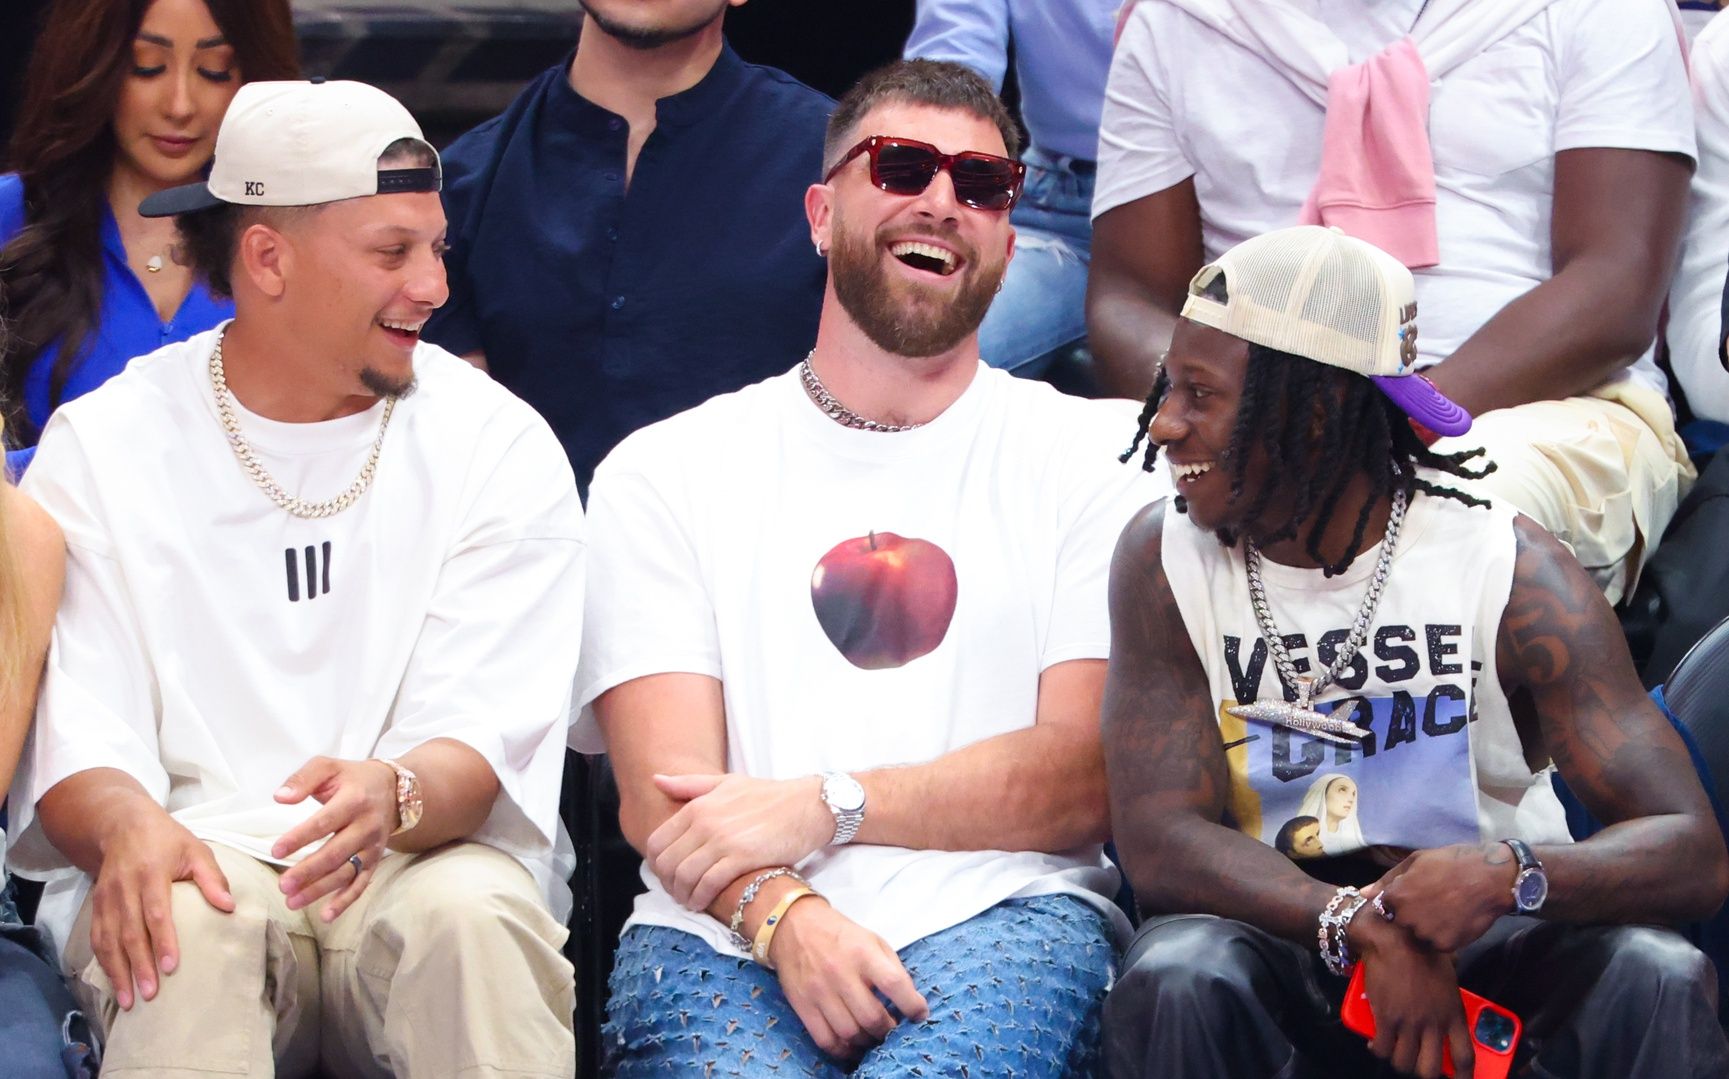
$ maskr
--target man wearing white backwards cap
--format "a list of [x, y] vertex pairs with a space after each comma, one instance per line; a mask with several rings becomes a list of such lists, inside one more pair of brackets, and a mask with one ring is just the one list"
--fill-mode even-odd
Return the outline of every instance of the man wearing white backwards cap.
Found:
[[[1117, 1077], [1379, 1076], [1379, 1057], [1399, 1073], [1438, 1077], [1448, 1056], [1460, 1074], [1507, 1075], [1704, 1078], [1729, 1072], [1709, 961], [1665, 925], [1701, 919], [1729, 892], [1729, 855], [1685, 746], [1640, 687], [1611, 609], [1578, 561], [1533, 521], [1454, 489], [1490, 467], [1474, 455], [1431, 452], [1407, 420], [1448, 435], [1465, 433], [1471, 418], [1413, 370], [1418, 324], [1411, 273], [1393, 257], [1336, 231], [1309, 226], [1273, 232], [1238, 244], [1195, 276], [1137, 437], [1149, 470], [1162, 449], [1179, 497], [1141, 512], [1120, 541], [1111, 578], [1112, 647], [1102, 715], [1115, 838], [1147, 922], [1126, 955], [1104, 1015], [1110, 1072]], [[1551, 762], [1606, 830], [1575, 844], [1551, 782]], [[1375, 1023], [1373, 1042], [1339, 1025], [1339, 1005], [1359, 961]], [[1467, 1021], [1460, 986], [1486, 996], [1524, 1021], [1524, 1041], [1511, 1049], [1505, 1023]], [[1287, 837], [1317, 829], [1319, 844], [1296, 850]]]
[[418, 339], [419, 329], [446, 296], [439, 160], [408, 113], [385, 93], [355, 82], [247, 84], [224, 117], [209, 182], [159, 193], [140, 206], [145, 215], [177, 214], [192, 264], [237, 306], [233, 322], [134, 361], [123, 375], [59, 412], [44, 434], [28, 487], [67, 532], [69, 571], [34, 735], [12, 802], [19, 819], [14, 868], [49, 880], [42, 915], [57, 926], [74, 987], [107, 1037], [107, 1068], [137, 1076], [303, 1074], [319, 1066], [336, 1075], [567, 1076], [574, 1070], [571, 968], [560, 954], [570, 897], [553, 862], [567, 701], [577, 654], [583, 586], [582, 514], [564, 452], [538, 415], [468, 364]]

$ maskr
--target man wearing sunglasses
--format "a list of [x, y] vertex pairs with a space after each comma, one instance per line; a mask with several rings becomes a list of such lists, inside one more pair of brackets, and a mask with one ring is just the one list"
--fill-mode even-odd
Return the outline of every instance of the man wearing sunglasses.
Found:
[[805, 195], [811, 238], [830, 263], [815, 349], [780, 358], [786, 373], [633, 434], [598, 469], [590, 504], [593, 597], [578, 683], [583, 748], [609, 750], [621, 787], [623, 833], [644, 856], [645, 883], [614, 968], [606, 1044], [615, 1076], [760, 1075], [768, 1061], [802, 1075], [1092, 1074], [1100, 1003], [1124, 917], [1111, 900], [1119, 880], [1099, 848], [1107, 829], [1097, 718], [1108, 638], [1104, 586], [1114, 539], [1130, 515], [1160, 492], [1114, 462], [1131, 420], [1113, 403], [1081, 401], [983, 365], [977, 332], [1014, 249], [1009, 215], [1023, 182], [1013, 125], [986, 83], [959, 65], [910, 60], [869, 75], [843, 99], [829, 125], [823, 181]]

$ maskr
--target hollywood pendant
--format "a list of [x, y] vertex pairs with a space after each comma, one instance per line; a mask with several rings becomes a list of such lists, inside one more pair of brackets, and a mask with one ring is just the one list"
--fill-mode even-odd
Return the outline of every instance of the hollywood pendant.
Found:
[[1311, 705], [1312, 679], [1303, 677], [1298, 679], [1298, 699], [1294, 702], [1261, 699], [1249, 704], [1229, 707], [1225, 711], [1239, 718], [1290, 728], [1336, 744], [1351, 746], [1369, 735], [1369, 731], [1346, 720], [1314, 710]]
[[1296, 690], [1296, 701], [1264, 699], [1230, 707], [1225, 710], [1235, 717], [1294, 729], [1340, 745], [1352, 745], [1372, 733], [1344, 718], [1318, 712], [1311, 706], [1315, 696], [1343, 676], [1365, 643], [1392, 564], [1408, 502], [1407, 493], [1402, 488], [1394, 493], [1377, 563], [1349, 633], [1330, 666], [1317, 677], [1299, 675], [1272, 615], [1261, 570], [1262, 555], [1254, 541], [1245, 540], [1245, 567], [1251, 603], [1256, 621], [1280, 680]]

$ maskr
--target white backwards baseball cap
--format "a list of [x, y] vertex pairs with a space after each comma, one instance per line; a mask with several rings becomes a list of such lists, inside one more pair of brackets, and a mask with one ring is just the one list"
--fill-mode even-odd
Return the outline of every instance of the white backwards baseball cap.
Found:
[[150, 195], [139, 206], [141, 216], [164, 217], [228, 204], [258, 206], [309, 206], [383, 193], [440, 191], [441, 167], [415, 168], [379, 169], [379, 157], [390, 144], [405, 138], [425, 142], [422, 130], [406, 108], [384, 91], [358, 81], [267, 81], [244, 84], [234, 96], [220, 126], [208, 181], [175, 187]]
[[1416, 371], [1416, 291], [1411, 273], [1401, 262], [1373, 245], [1332, 228], [1310, 225], [1282, 229], [1245, 240], [1200, 270], [1191, 281], [1181, 316], [1254, 343], [1367, 376], [1411, 418], [1441, 436], [1461, 435], [1471, 428], [1472, 417]]

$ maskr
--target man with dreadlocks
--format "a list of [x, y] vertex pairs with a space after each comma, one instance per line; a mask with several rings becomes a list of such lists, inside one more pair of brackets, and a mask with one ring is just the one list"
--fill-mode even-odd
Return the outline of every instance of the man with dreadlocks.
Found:
[[[1386, 253], [1335, 231], [1310, 225], [1248, 239], [1196, 274], [1130, 457], [1146, 439], [1145, 468], [1163, 451], [1180, 497], [1144, 510], [1123, 535], [1111, 573], [1112, 646], [1103, 717], [1115, 839], [1148, 922], [1131, 946], [1106, 1009], [1107, 1052], [1116, 1077], [1377, 1075], [1377, 1056], [1401, 1073], [1471, 1075], [1474, 1043], [1458, 990], [1467, 986], [1516, 1013], [1525, 1023], [1517, 1064], [1540, 1076], [1723, 1076], [1729, 1064], [1708, 961], [1665, 925], [1695, 920], [1716, 909], [1729, 889], [1729, 856], [1682, 742], [1642, 692], [1609, 607], [1574, 557], [1532, 521], [1452, 489], [1490, 466], [1426, 449], [1408, 421], [1459, 434], [1471, 419], [1412, 370], [1416, 329], [1411, 273]], [[1336, 1021], [1347, 973], [1361, 960], [1378, 1034], [1367, 1044]], [[1608, 829], [1574, 844], [1550, 781], [1550, 763]], [[1274, 844], [1317, 823], [1321, 841], [1287, 857]]]

